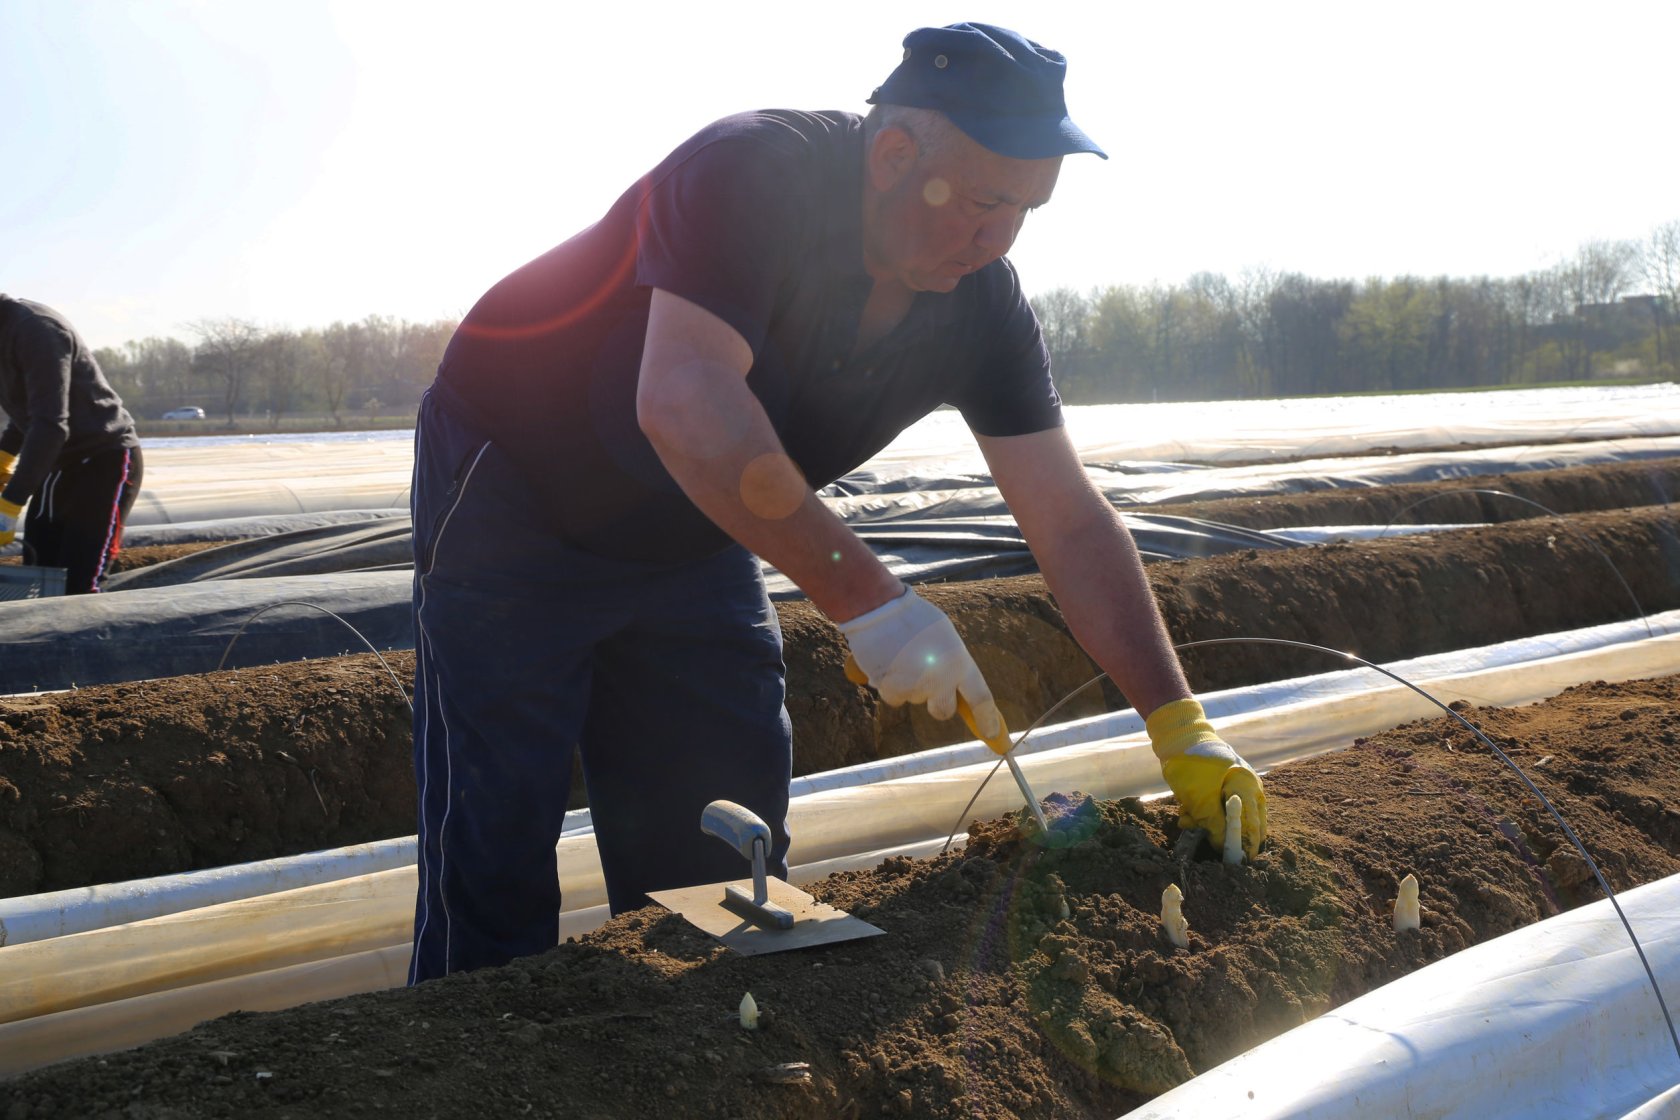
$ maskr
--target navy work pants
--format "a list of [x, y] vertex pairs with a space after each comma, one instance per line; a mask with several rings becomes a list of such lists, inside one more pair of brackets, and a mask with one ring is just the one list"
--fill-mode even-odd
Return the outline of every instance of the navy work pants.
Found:
[[119, 552], [125, 523], [142, 484], [143, 460], [139, 447], [105, 450], [55, 468], [32, 497], [25, 522], [23, 559], [26, 563], [66, 569], [66, 594], [97, 593], [111, 561]]
[[422, 401], [417, 427], [412, 501], [416, 567], [414, 598], [417, 655], [414, 752], [418, 793], [419, 877], [410, 983], [544, 951], [558, 943], [560, 896], [554, 856], [579, 751], [612, 913], [648, 905], [647, 892], [747, 876], [751, 870], [736, 849], [699, 831], [702, 808], [720, 797], [742, 803], [772, 826], [772, 872], [785, 876], [791, 748], [779, 625], [753, 556], [737, 546], [697, 561], [669, 564], [611, 560], [577, 549], [543, 527], [540, 500], [507, 455], [448, 406], [435, 386]]

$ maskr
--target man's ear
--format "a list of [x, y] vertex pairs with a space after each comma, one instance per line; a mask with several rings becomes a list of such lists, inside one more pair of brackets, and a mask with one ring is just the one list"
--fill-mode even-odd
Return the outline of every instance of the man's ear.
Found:
[[867, 171], [871, 185], [877, 192], [887, 192], [901, 182], [914, 166], [918, 152], [916, 140], [905, 130], [892, 124], [881, 128], [872, 140], [867, 156]]

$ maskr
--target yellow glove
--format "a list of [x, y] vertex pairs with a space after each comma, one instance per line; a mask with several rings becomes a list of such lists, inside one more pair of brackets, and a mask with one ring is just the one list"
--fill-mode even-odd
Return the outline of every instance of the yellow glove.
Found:
[[1166, 703], [1146, 718], [1146, 729], [1165, 778], [1179, 804], [1181, 828], [1204, 827], [1217, 843], [1224, 835], [1224, 802], [1234, 793], [1242, 799], [1243, 850], [1252, 859], [1266, 837], [1266, 797], [1258, 774], [1213, 730], [1200, 704], [1192, 698]]
[[9, 545], [14, 541], [22, 516], [22, 507], [0, 497], [0, 548]]
[[[989, 738], [980, 732], [975, 715], [966, 698], [959, 694], [957, 700], [957, 709], [972, 734], [985, 743], [997, 754], [1006, 755], [1012, 747], [1007, 726], [1000, 711], [997, 715], [998, 732]], [[848, 654], [844, 668], [845, 675], [852, 684], [869, 686], [868, 677], [852, 655]]]

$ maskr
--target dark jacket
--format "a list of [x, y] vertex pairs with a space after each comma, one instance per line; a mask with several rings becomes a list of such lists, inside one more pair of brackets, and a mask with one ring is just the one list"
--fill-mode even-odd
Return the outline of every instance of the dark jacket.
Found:
[[20, 505], [31, 499], [49, 472], [98, 452], [140, 445], [132, 418], [102, 373], [86, 343], [62, 314], [42, 304], [0, 294], [0, 408], [9, 420], [0, 436], [0, 450], [18, 456], [14, 476], [0, 497]]

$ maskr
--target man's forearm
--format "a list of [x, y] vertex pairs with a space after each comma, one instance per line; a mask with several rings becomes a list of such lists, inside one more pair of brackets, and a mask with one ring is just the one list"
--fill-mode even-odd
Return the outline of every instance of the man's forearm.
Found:
[[1167, 702], [1192, 695], [1130, 532], [1111, 510], [1103, 509], [1060, 534], [1055, 546], [1039, 558], [1048, 585], [1078, 642], [1144, 717]]
[[637, 421], [668, 471], [694, 504], [734, 539], [795, 582], [832, 620], [846, 621], [875, 608], [899, 593], [902, 587], [861, 541], [816, 498], [805, 478], [785, 452], [762, 406], [745, 382], [754, 358], [746, 340], [723, 320], [691, 301], [657, 288], [652, 293], [636, 396]]
[[853, 532], [821, 502], [782, 447], [759, 402], [739, 376], [725, 368], [695, 363], [669, 379], [668, 391], [657, 406], [643, 411], [643, 427], [664, 465], [694, 504], [738, 542], [769, 563], [799, 586], [817, 607], [835, 621], [845, 621], [877, 606], [899, 592], [901, 585]]

